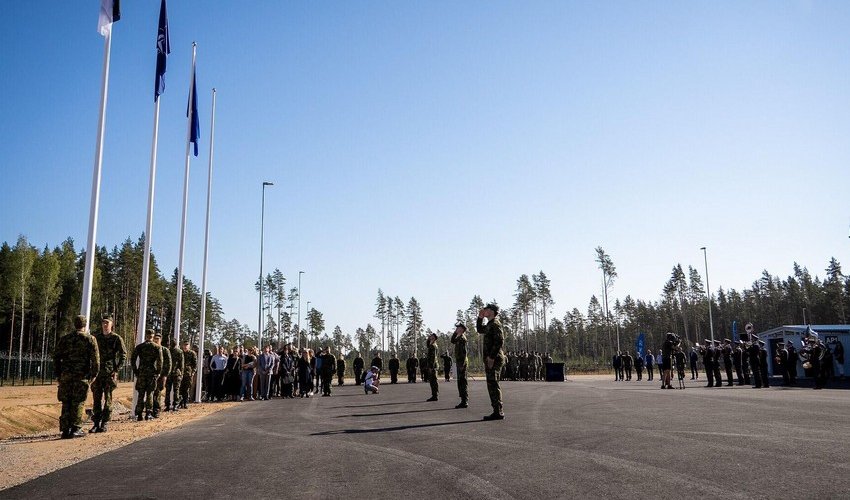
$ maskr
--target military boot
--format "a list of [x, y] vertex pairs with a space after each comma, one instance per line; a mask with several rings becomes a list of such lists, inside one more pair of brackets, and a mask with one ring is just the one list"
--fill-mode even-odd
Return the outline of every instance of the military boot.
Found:
[[483, 420], [487, 421], [498, 420], [502, 420], [505, 418], [503, 414], [495, 411], [491, 414], [483, 417]]
[[66, 429], [61, 431], [61, 439], [67, 439], [71, 438], [69, 431], [69, 430]]
[[461, 409], [468, 408], [468, 403], [466, 400], [462, 400], [455, 408], [457, 409]]
[[153, 410], [150, 415], [151, 415], [151, 418], [156, 419], [160, 418], [159, 417], [159, 410]]
[[136, 414], [136, 421], [142, 421], [144, 418], [142, 414], [140, 413], [138, 414]]
[[107, 423], [106, 421], [102, 421], [100, 425], [95, 431], [96, 433], [100, 433], [108, 431], [107, 430]]
[[152, 412], [148, 410], [148, 411], [145, 412], [145, 416], [144, 419], [147, 420], [151, 420], [153, 417]]
[[93, 419], [93, 427], [87, 432], [92, 433], [99, 432], [100, 424], [100, 420], [98, 419]]

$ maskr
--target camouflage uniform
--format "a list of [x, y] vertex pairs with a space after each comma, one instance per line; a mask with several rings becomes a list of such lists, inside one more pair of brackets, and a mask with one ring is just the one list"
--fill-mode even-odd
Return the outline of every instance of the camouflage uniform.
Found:
[[[59, 423], [63, 437], [71, 437], [71, 434], [79, 432], [82, 421], [83, 411], [89, 388], [89, 381], [97, 376], [100, 362], [97, 344], [94, 338], [85, 331], [85, 317], [79, 317], [74, 321], [78, 331], [62, 336], [58, 341], [54, 351], [54, 365], [55, 373], [58, 379], [58, 400], [62, 402], [62, 408]], [[78, 326], [81, 321], [83, 326]]]
[[197, 368], [197, 354], [190, 349], [183, 352], [184, 364], [183, 377], [180, 386], [180, 403], [183, 408], [187, 408], [187, 404], [190, 400], [190, 395], [189, 393], [194, 381]]
[[467, 348], [467, 337], [465, 327], [464, 330], [460, 335], [456, 334], [452, 336], [451, 341], [454, 345], [455, 360], [457, 375], [457, 383], [460, 399], [461, 397], [461, 406], [468, 404], [468, 392], [467, 369], [468, 365]]
[[165, 394], [165, 410], [176, 409], [177, 403], [182, 381], [184, 366], [184, 356], [182, 351], [174, 344], [175, 342], [172, 338], [171, 342], [172, 346], [169, 349], [171, 357], [171, 370], [166, 381]]
[[112, 394], [117, 385], [117, 374], [124, 365], [126, 358], [126, 350], [122, 338], [114, 333], [106, 334], [101, 332], [94, 335], [98, 347], [100, 358], [100, 367], [97, 377], [92, 381], [91, 388], [93, 396], [93, 403], [92, 420], [97, 428], [110, 421], [112, 408]]
[[145, 342], [138, 345], [134, 348], [131, 364], [136, 381], [135, 386], [138, 395], [135, 414], [139, 420], [142, 416], [143, 408], [149, 415], [153, 408], [153, 395], [158, 383], [160, 373], [163, 366], [163, 355], [161, 350], [149, 337]]
[[[477, 319], [477, 331], [482, 335], [483, 353], [485, 365], [485, 371], [488, 391], [493, 409], [494, 414], [503, 415], [502, 398], [498, 377], [497, 376], [504, 361], [504, 355], [502, 351], [502, 347], [504, 342], [504, 336], [501, 323], [498, 316], [484, 325], [481, 317]], [[491, 358], [493, 361], [492, 367], [487, 368], [486, 364], [487, 358]]]
[[439, 388], [437, 377], [438, 358], [436, 341], [427, 344], [427, 353], [426, 357], [428, 370], [427, 375], [427, 379], [430, 385], [432, 395], [431, 399], [435, 400], [438, 398]]
[[157, 379], [156, 387], [154, 391], [153, 412], [153, 416], [157, 418], [162, 406], [162, 393], [165, 388], [165, 380], [171, 372], [172, 360], [170, 351], [168, 347], [159, 344], [162, 360], [162, 366], [159, 377]]

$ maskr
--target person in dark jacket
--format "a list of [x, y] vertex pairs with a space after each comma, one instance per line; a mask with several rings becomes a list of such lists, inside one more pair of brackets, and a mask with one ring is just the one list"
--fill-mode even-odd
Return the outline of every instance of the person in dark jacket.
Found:
[[406, 366], [408, 378], [408, 383], [416, 383], [416, 376], [417, 370], [419, 366], [419, 360], [415, 356], [411, 354], [409, 358], [407, 359]]
[[388, 363], [388, 367], [390, 372], [391, 380], [391, 384], [396, 384], [398, 380], [398, 375], [400, 368], [400, 363], [398, 358], [394, 353]]
[[358, 386], [363, 382], [363, 378], [364, 361], [359, 352], [353, 363], [353, 369], [355, 377], [355, 382]]
[[346, 362], [341, 351], [339, 357], [337, 361], [337, 367], [336, 371], [338, 382], [338, 386], [344, 386], [344, 376], [346, 368]]
[[297, 369], [299, 384], [299, 394], [301, 398], [305, 397], [309, 398], [311, 394], [311, 390], [313, 373], [313, 365], [309, 350], [304, 350], [297, 362]]

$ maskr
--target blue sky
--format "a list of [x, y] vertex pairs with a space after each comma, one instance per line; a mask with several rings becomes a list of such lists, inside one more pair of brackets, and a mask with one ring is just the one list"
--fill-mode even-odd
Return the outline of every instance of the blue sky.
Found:
[[[153, 244], [160, 266], [168, 272], [177, 262], [191, 41], [197, 40], [202, 152], [192, 163], [186, 273], [200, 282], [211, 86], [218, 89], [215, 167], [209, 284], [229, 315], [255, 327], [261, 181], [268, 179], [265, 269], [281, 268], [293, 284], [302, 269], [304, 298], [324, 313], [329, 329], [338, 324], [348, 333], [372, 320], [376, 289], [422, 302], [427, 327], [446, 329], [474, 293], [509, 305], [518, 275], [544, 270], [551, 278], [557, 316], [574, 307], [585, 310], [590, 295], [600, 293], [593, 248], [601, 244], [612, 256], [620, 274], [613, 295], [656, 300], [675, 263], [703, 267], [700, 246], [708, 246], [712, 289], [748, 286], [764, 269], [787, 276], [794, 260], [820, 274], [832, 255], [843, 261], [850, 252], [846, 191], [850, 153], [850, 4], [843, 2], [254, 2], [184, 1], [169, 3], [172, 50], [162, 103]], [[104, 40], [95, 32], [99, 1], [0, 2], [1, 65], [0, 166], [4, 187], [0, 239], [11, 242], [22, 232], [36, 245], [56, 244], [69, 235], [85, 244]], [[114, 28], [98, 243], [111, 246], [144, 230], [153, 111], [153, 83], [158, 0], [123, 2], [122, 18]]]

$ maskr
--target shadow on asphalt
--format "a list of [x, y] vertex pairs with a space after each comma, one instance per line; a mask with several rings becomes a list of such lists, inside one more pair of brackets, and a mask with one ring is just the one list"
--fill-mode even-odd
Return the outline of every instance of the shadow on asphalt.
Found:
[[344, 434], [354, 434], [367, 433], [388, 432], [399, 431], [411, 429], [425, 428], [452, 425], [475, 423], [482, 423], [482, 419], [475, 419], [477, 420], [472, 420], [449, 422], [399, 426], [368, 429], [346, 429], [320, 432], [309, 434], [312, 436], [328, 436]]
[[433, 409], [429, 409], [415, 410], [404, 411], [388, 412], [365, 414], [360, 414], [340, 415], [333, 417], [336, 418], [359, 417], [363, 417], [384, 416], [405, 414], [414, 413], [428, 412], [439, 411], [445, 411], [454, 410], [454, 408], [437, 408]]
[[330, 409], [338, 409], [357, 408], [376, 407], [380, 406], [397, 405], [401, 405], [422, 403], [426, 403], [426, 401], [414, 401], [412, 402], [400, 402], [382, 403], [374, 404], [352, 405], [340, 406], [330, 407]]

